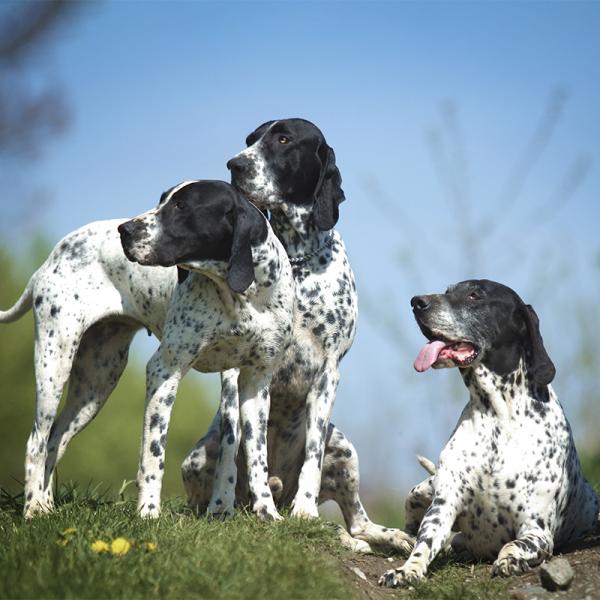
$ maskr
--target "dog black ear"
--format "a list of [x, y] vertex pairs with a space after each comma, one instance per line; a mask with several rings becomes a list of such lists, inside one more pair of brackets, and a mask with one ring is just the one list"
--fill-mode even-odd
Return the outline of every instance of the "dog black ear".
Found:
[[247, 147], [255, 143], [275, 121], [271, 120], [264, 123], [257, 128], [251, 133], [247, 136], [245, 142]]
[[319, 178], [314, 193], [314, 197], [315, 201], [313, 214], [315, 223], [320, 230], [328, 230], [334, 227], [338, 220], [339, 216], [338, 206], [346, 198], [341, 187], [341, 176], [336, 164], [334, 150], [324, 142], [319, 147], [317, 151], [317, 155], [321, 164], [321, 168]]
[[238, 293], [242, 293], [251, 285], [254, 280], [254, 270], [251, 245], [252, 229], [252, 221], [248, 212], [238, 208], [236, 212], [233, 228], [233, 238], [231, 252], [231, 256], [227, 276], [227, 282], [232, 291]]
[[523, 304], [523, 314], [528, 332], [529, 340], [529, 372], [532, 376], [535, 383], [542, 386], [546, 386], [551, 383], [555, 376], [556, 370], [554, 365], [546, 351], [540, 331], [538, 317], [532, 306]]
[[177, 266], [178, 284], [182, 283], [186, 280], [189, 275], [190, 271], [186, 269], [180, 268], [182, 267]]

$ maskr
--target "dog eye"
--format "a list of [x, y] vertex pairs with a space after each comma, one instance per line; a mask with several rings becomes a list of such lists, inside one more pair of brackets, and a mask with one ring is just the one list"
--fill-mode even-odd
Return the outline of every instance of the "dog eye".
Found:
[[278, 141], [281, 144], [285, 144], [289, 143], [290, 139], [286, 136], [283, 135], [279, 136]]
[[470, 300], [477, 300], [481, 299], [481, 295], [477, 292], [473, 291], [474, 292], [470, 292], [467, 297]]
[[177, 200], [175, 203], [175, 208], [180, 209], [180, 210], [184, 208], [184, 204], [182, 200]]

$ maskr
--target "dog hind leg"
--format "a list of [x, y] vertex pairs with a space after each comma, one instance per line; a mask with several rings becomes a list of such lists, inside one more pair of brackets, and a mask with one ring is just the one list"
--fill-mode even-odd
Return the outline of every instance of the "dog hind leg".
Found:
[[39, 513], [50, 512], [53, 508], [53, 498], [48, 495], [48, 486], [45, 480], [46, 462], [48, 451], [48, 441], [65, 385], [68, 381], [73, 360], [79, 344], [80, 335], [66, 334], [57, 324], [56, 328], [50, 328], [45, 324], [41, 328], [36, 318], [36, 338], [34, 350], [34, 358], [36, 385], [36, 403], [33, 427], [26, 445], [24, 494], [25, 498], [23, 513], [25, 518], [31, 518]]
[[411, 489], [407, 496], [405, 503], [405, 524], [406, 531], [412, 535], [416, 535], [424, 516], [432, 501], [434, 496], [433, 481], [433, 477], [429, 477]]
[[97, 415], [114, 389], [127, 364], [129, 347], [133, 337], [138, 329], [136, 325], [123, 322], [108, 321], [97, 323], [87, 330], [80, 343], [71, 371], [65, 405], [51, 430], [48, 446], [48, 453], [45, 472], [46, 496], [51, 498], [55, 468], [73, 437], [83, 430]]
[[231, 369], [221, 374], [221, 399], [219, 412], [220, 418], [219, 452], [215, 470], [213, 490], [207, 510], [209, 516], [224, 519], [230, 518], [234, 514], [235, 494], [237, 475], [236, 459], [240, 438], [240, 410], [238, 384], [239, 369]]
[[554, 545], [551, 533], [535, 525], [531, 527], [522, 527], [516, 539], [504, 545], [500, 551], [497, 558], [492, 567], [492, 576], [508, 576], [519, 575], [530, 570], [530, 568], [538, 565], [552, 555]]
[[[355, 540], [359, 540], [383, 550], [409, 553], [415, 540], [402, 530], [384, 527], [374, 523], [370, 520], [363, 506], [359, 496], [359, 468], [357, 452], [349, 440], [334, 425], [329, 424], [319, 502], [331, 499], [339, 505], [349, 533]], [[365, 546], [360, 545], [356, 550], [364, 552], [368, 551]]]
[[198, 516], [203, 516], [206, 512], [213, 490], [215, 471], [220, 449], [220, 415], [217, 414], [210, 426], [208, 431], [195, 445], [183, 461], [181, 468], [183, 481], [187, 496], [188, 505]]

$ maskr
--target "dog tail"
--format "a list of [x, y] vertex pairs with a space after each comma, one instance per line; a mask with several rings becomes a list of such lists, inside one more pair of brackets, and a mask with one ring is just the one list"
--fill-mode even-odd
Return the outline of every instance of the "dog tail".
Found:
[[417, 459], [419, 463], [424, 469], [428, 473], [432, 476], [436, 475], [436, 468], [434, 463], [430, 460], [420, 455], [417, 455]]
[[20, 297], [12, 307], [5, 311], [0, 311], [0, 323], [9, 323], [17, 320], [32, 308], [33, 284], [32, 277], [29, 281], [25, 289]]
[[279, 500], [283, 491], [283, 482], [279, 477], [275, 476], [271, 476], [268, 480], [268, 484], [270, 488], [272, 494], [275, 501]]

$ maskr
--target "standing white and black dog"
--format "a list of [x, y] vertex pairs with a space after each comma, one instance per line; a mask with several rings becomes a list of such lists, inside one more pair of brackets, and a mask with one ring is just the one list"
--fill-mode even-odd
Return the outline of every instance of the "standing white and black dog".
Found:
[[409, 558], [402, 567], [388, 571], [380, 578], [380, 583], [392, 587], [409, 584], [424, 577], [429, 565], [447, 541], [453, 528], [461, 532], [461, 542], [474, 558], [493, 561], [492, 575], [504, 576], [521, 574], [551, 556], [554, 550], [596, 530], [600, 500], [582, 473], [568, 421], [550, 384], [556, 372], [544, 346], [536, 313], [509, 287], [487, 280], [469, 280], [450, 287], [446, 293], [414, 297], [411, 302], [418, 325], [428, 341], [415, 360], [415, 369], [458, 367], [471, 396], [450, 439], [443, 450], [434, 476], [414, 489], [406, 500], [407, 528], [418, 528], [416, 544]]
[[[271, 404], [268, 432], [269, 473], [279, 505], [292, 505], [292, 515], [307, 518], [318, 517], [318, 503], [331, 498], [339, 504], [349, 532], [356, 539], [372, 544], [407, 551], [412, 539], [402, 531], [379, 526], [370, 521], [359, 499], [358, 461], [355, 449], [342, 433], [329, 422], [339, 380], [339, 364], [350, 348], [356, 333], [357, 297], [353, 275], [341, 236], [333, 229], [338, 219], [338, 207], [344, 198], [334, 152], [317, 126], [301, 118], [265, 122], [247, 137], [246, 148], [227, 163], [232, 175], [232, 184], [260, 208], [269, 211], [271, 225], [287, 251], [292, 266], [296, 292], [296, 318], [292, 342], [271, 382]], [[203, 511], [211, 494], [215, 465], [232, 428], [221, 411], [207, 435], [196, 446], [181, 467], [190, 504]], [[236, 473], [217, 468], [218, 495], [213, 493], [209, 513], [229, 515], [233, 510]], [[241, 468], [236, 498], [240, 503], [245, 501], [245, 474]], [[234, 389], [235, 374], [225, 373], [223, 389]]]
[[[90, 223], [72, 232], [59, 241], [44, 262], [30, 278], [21, 296], [12, 308], [0, 312], [0, 323], [8, 323], [22, 317], [29, 309], [33, 311], [35, 330], [34, 362], [36, 390], [35, 412], [32, 429], [26, 445], [24, 487], [24, 517], [28, 518], [54, 510], [53, 482], [56, 466], [71, 440], [89, 424], [98, 413], [115, 387], [127, 364], [129, 348], [135, 333], [144, 327], [160, 339], [168, 306], [177, 282], [177, 268], [145, 267], [128, 261], [123, 252], [117, 227], [124, 221], [115, 219]], [[69, 385], [63, 410], [57, 415], [63, 389]]]
[[[88, 224], [63, 238], [31, 278], [16, 305], [0, 314], [0, 322], [11, 322], [33, 308], [36, 332], [34, 360], [37, 392], [35, 418], [26, 448], [24, 517], [53, 510], [53, 477], [55, 468], [70, 440], [98, 414], [126, 366], [129, 346], [136, 331], [142, 327], [162, 338], [168, 309], [175, 290], [180, 298], [178, 309], [183, 321], [192, 325], [181, 334], [171, 322], [167, 324], [170, 332], [163, 355], [176, 350], [176, 356], [167, 356], [176, 367], [187, 370], [186, 356], [201, 353], [192, 363], [201, 370], [219, 370], [243, 364], [267, 376], [289, 337], [293, 312], [293, 282], [288, 258], [264, 216], [232, 187], [224, 182], [186, 182], [164, 193], [159, 207], [140, 222], [154, 221], [154, 225], [137, 226], [119, 219]], [[158, 502], [145, 499], [145, 488], [160, 486], [168, 417], [170, 397], [166, 397], [157, 409], [146, 413], [141, 489], [141, 513], [151, 516], [158, 511]], [[178, 263], [200, 272], [178, 287], [177, 268], [141, 266], [154, 264], [173, 265]], [[263, 383], [260, 393], [244, 404], [248, 407], [268, 400], [268, 386]], [[65, 408], [56, 419], [63, 388], [68, 383]], [[122, 251], [121, 236], [131, 258], [143, 263], [130, 262]], [[242, 374], [243, 378], [251, 384], [259, 379]], [[270, 497], [270, 490], [264, 486], [259, 493]], [[244, 343], [250, 355], [243, 354]]]
[[262, 213], [229, 184], [218, 181], [194, 181], [181, 183], [162, 196], [159, 206], [119, 226], [123, 249], [129, 259], [142, 265], [167, 267], [176, 265], [188, 272], [174, 292], [167, 312], [160, 346], [148, 363], [146, 375], [146, 396], [141, 454], [137, 481], [139, 490], [138, 509], [143, 517], [157, 517], [160, 511], [160, 493], [164, 466], [166, 441], [171, 412], [180, 380], [192, 366], [203, 372], [219, 372], [235, 368], [239, 401], [231, 415], [235, 420], [232, 435], [237, 433], [238, 411], [244, 423], [253, 424], [253, 436], [246, 434], [244, 447], [253, 509], [259, 516], [278, 518], [268, 482], [266, 441], [270, 382], [291, 340], [294, 318], [294, 283], [288, 257]]

